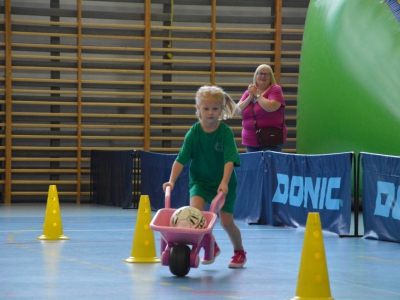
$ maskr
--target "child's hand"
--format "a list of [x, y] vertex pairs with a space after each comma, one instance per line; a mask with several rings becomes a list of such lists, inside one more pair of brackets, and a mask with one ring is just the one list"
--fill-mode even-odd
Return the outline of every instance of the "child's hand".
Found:
[[228, 192], [229, 190], [229, 189], [227, 184], [223, 183], [222, 182], [218, 188], [218, 192], [222, 191], [225, 196]]
[[167, 186], [170, 186], [171, 188], [171, 192], [174, 188], [174, 183], [172, 182], [167, 182], [163, 184], [163, 191], [165, 192]]

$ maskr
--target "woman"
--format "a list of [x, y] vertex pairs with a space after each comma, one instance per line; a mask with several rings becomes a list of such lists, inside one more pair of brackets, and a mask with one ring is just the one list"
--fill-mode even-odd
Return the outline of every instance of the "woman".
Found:
[[[248, 90], [246, 90], [237, 105], [237, 107], [243, 118], [242, 125], [242, 143], [246, 148], [246, 152], [265, 151], [269, 150], [279, 152], [281, 152], [287, 136], [287, 129], [284, 123], [284, 109], [286, 105], [283, 98], [283, 93], [281, 87], [277, 84], [272, 70], [269, 65], [263, 64], [256, 69], [254, 74], [253, 83], [248, 86]], [[267, 146], [261, 147], [258, 142], [254, 121], [255, 116], [258, 128], [273, 127], [278, 128], [283, 130], [283, 143], [276, 146]], [[254, 104], [254, 114], [253, 116], [253, 106]]]

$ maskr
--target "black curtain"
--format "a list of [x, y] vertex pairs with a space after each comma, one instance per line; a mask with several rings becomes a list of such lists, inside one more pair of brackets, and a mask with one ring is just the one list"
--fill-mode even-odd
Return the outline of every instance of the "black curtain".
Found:
[[125, 208], [132, 208], [132, 193], [133, 187], [132, 183], [133, 165], [135, 150], [119, 151], [113, 151], [91, 150], [91, 201], [92, 203]]

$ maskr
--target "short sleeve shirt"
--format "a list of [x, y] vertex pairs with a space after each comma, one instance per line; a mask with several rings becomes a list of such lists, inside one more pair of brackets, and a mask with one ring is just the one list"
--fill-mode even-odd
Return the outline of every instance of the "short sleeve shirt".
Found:
[[[176, 160], [183, 165], [191, 161], [189, 171], [190, 183], [190, 187], [196, 184], [217, 188], [220, 184], [223, 177], [224, 167], [227, 162], [233, 162], [234, 166], [240, 166], [240, 159], [233, 133], [229, 126], [222, 122], [214, 132], [210, 133], [205, 132], [202, 128], [200, 122], [196, 122], [187, 133], [182, 147]], [[234, 184], [236, 190], [237, 180], [235, 171], [233, 170], [229, 185]]]

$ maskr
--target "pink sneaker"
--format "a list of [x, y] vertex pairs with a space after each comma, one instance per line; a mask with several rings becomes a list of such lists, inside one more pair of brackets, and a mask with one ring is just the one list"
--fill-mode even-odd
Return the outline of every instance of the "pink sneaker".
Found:
[[221, 252], [219, 247], [217, 243], [215, 241], [214, 250], [214, 258], [211, 260], [204, 260], [204, 258], [201, 262], [201, 263], [206, 265], [208, 264], [212, 264], [215, 260], [215, 259]]
[[234, 252], [234, 256], [233, 256], [231, 261], [228, 266], [230, 268], [242, 268], [246, 262], [247, 261], [246, 256], [246, 252], [243, 250], [235, 250]]

